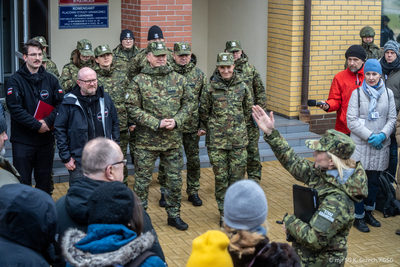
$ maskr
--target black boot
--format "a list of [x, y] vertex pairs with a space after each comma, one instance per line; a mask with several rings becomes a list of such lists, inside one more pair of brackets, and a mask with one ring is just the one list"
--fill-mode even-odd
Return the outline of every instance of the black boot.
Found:
[[161, 193], [161, 197], [159, 201], [159, 206], [161, 207], [165, 207], [167, 203], [166, 204], [165, 194], [163, 193]]
[[222, 215], [220, 218], [220, 227], [223, 228], [224, 218]]
[[202, 201], [199, 197], [198, 194], [194, 194], [188, 197], [188, 199], [189, 202], [192, 202], [193, 206], [202, 206]]
[[365, 219], [366, 218], [358, 219], [356, 218], [353, 224], [354, 227], [361, 232], [370, 232], [370, 230], [366, 224]]
[[365, 211], [365, 222], [374, 227], [381, 227], [381, 223], [377, 220], [376, 220], [372, 214], [372, 211]]
[[188, 225], [179, 217], [175, 217], [177, 218], [168, 218], [168, 224], [169, 226], [173, 226], [177, 228], [179, 230], [186, 230], [188, 229]]

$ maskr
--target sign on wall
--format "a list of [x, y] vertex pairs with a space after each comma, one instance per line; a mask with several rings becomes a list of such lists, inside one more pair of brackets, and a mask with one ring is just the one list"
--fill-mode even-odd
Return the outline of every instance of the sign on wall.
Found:
[[86, 5], [92, 3], [108, 3], [108, 0], [59, 0], [60, 5], [59, 8], [59, 29], [89, 28], [109, 28], [109, 12], [108, 5]]

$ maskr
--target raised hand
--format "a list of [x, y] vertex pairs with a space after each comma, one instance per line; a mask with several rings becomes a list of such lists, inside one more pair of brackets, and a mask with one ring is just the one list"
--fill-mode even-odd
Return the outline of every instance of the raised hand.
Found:
[[269, 117], [265, 112], [260, 106], [257, 105], [252, 107], [252, 111], [253, 111], [252, 115], [259, 127], [265, 134], [270, 135], [272, 132], [274, 128], [274, 122], [275, 124], [273, 113], [271, 110]]

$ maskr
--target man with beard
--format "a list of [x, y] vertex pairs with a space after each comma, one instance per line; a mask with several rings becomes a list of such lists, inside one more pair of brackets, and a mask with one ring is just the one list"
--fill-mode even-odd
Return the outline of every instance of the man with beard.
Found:
[[319, 107], [327, 112], [332, 112], [337, 111], [335, 130], [342, 132], [350, 136], [350, 131], [347, 126], [347, 111], [348, 105], [352, 92], [361, 85], [364, 79], [364, 64], [366, 60], [366, 53], [362, 46], [358, 45], [353, 45], [348, 48], [345, 54], [348, 65], [346, 69], [336, 74], [332, 82], [327, 102], [322, 101], [324, 104]]
[[[54, 139], [53, 133], [51, 129], [54, 123], [59, 105], [61, 104], [63, 97], [63, 91], [55, 75], [48, 73], [42, 65], [43, 51], [43, 46], [36, 40], [30, 39], [22, 46], [22, 52], [25, 62], [15, 74], [9, 78], [6, 88], [6, 100], [11, 119], [11, 138], [13, 159], [13, 163], [21, 176], [20, 182], [24, 184], [31, 185], [32, 179], [32, 171], [34, 171], [34, 176], [36, 183], [36, 188], [40, 189], [50, 194], [51, 188], [51, 174], [53, 165], [54, 151], [53, 145]], [[39, 120], [34, 117], [39, 103], [42, 106], [52, 107], [41, 109], [51, 113], [47, 117], [43, 111], [44, 118]]]
[[9, 161], [9, 160], [3, 157], [6, 153], [5, 148], [5, 143], [8, 139], [7, 132], [6, 134], [7, 128], [6, 119], [2, 116], [0, 116], [0, 151], [0, 187], [6, 184], [16, 183], [20, 183], [19, 182], [20, 175], [15, 168]]
[[77, 73], [77, 83], [72, 89], [70, 93], [66, 94], [58, 112], [55, 123], [55, 132], [60, 159], [64, 163], [70, 174], [69, 181], [70, 185], [74, 179], [82, 177], [83, 174], [81, 166], [81, 160], [83, 147], [88, 141], [97, 137], [104, 137], [115, 141], [119, 143], [119, 122], [116, 109], [111, 98], [98, 83], [96, 72], [92, 68], [84, 67]]

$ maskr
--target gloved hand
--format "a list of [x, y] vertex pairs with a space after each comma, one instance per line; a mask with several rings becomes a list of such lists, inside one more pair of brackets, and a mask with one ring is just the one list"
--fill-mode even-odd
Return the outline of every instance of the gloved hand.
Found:
[[377, 150], [381, 150], [383, 148], [383, 144], [381, 142], [379, 145], [375, 147]]
[[382, 143], [385, 139], [386, 137], [384, 133], [380, 133], [378, 134], [371, 134], [371, 135], [368, 140], [368, 142], [371, 146], [375, 147]]

